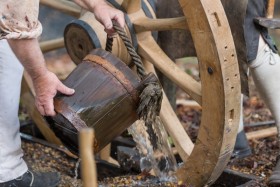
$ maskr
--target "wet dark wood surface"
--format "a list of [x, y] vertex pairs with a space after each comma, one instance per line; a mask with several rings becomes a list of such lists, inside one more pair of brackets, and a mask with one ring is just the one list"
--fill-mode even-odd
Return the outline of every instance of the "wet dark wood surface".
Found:
[[95, 151], [98, 152], [104, 147], [113, 139], [119, 135], [138, 118], [136, 110], [139, 100], [139, 95], [144, 87], [144, 82], [141, 82], [137, 75], [131, 70], [120, 60], [104, 50], [99, 49], [93, 51], [67, 78], [64, 82], [65, 85], [75, 89], [75, 94], [71, 96], [58, 95], [55, 99], [55, 109], [58, 114], [50, 120], [51, 126], [59, 138], [73, 151], [78, 152], [78, 145], [77, 132], [82, 128], [90, 127], [94, 128], [96, 137], [95, 146]]

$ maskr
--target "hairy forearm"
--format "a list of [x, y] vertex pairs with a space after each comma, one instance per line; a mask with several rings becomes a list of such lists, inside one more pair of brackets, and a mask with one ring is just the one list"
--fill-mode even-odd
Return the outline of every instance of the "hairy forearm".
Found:
[[42, 53], [37, 39], [24, 39], [20, 40], [8, 40], [9, 44], [19, 60], [21, 62], [25, 69], [30, 75], [33, 79], [34, 79], [40, 75], [44, 74], [47, 70], [45, 63], [44, 57]]
[[74, 90], [67, 87], [59, 80], [55, 74], [49, 71], [46, 67], [44, 57], [42, 53], [37, 39], [23, 39], [21, 40], [8, 40], [11, 47], [21, 63], [22, 63], [24, 67], [29, 74], [31, 76], [35, 92], [35, 104], [37, 108], [42, 115], [52, 116], [56, 114], [54, 110], [53, 99], [58, 91], [63, 94], [70, 95], [74, 94]]

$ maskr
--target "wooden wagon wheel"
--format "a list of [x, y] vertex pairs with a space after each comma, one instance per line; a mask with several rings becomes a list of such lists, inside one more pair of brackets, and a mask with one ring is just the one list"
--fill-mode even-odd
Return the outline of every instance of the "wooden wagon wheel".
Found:
[[[192, 142], [181, 125], [166, 97], [164, 97], [161, 113], [161, 117], [164, 122], [165, 127], [172, 138], [179, 153], [184, 162], [183, 166], [177, 171], [178, 179], [188, 185], [197, 186], [214, 183], [225, 167], [230, 157], [234, 144], [238, 125], [240, 110], [240, 81], [236, 54], [229, 26], [222, 6], [220, 0], [179, 0], [180, 4], [185, 16], [176, 18], [164, 19], [155, 19], [155, 15], [153, 9], [153, 4], [148, 0], [108, 0], [113, 6], [126, 12], [126, 30], [139, 54], [142, 57], [146, 67], [149, 71], [153, 71], [153, 65], [187, 93], [197, 102], [202, 106], [202, 117], [198, 137], [195, 143]], [[174, 64], [161, 49], [154, 40], [152, 31], [172, 30], [175, 29], [182, 29], [190, 31], [194, 44], [199, 64], [200, 78], [200, 82], [197, 82]], [[69, 54], [77, 64], [89, 53], [91, 49], [100, 47], [105, 48], [106, 35], [103, 30], [103, 27], [96, 21], [91, 13], [87, 12], [78, 20], [76, 20], [67, 27], [65, 31], [65, 43]], [[113, 49], [113, 53], [125, 62], [130, 63], [130, 58], [121, 40], [118, 37], [114, 42]]]

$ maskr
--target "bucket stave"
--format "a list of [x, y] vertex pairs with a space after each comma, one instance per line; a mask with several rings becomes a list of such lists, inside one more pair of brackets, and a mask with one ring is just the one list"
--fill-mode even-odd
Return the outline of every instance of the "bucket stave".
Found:
[[56, 116], [46, 118], [54, 132], [71, 151], [78, 154], [78, 133], [80, 129], [90, 127], [95, 130], [95, 136], [94, 147], [95, 153], [98, 152], [138, 119], [136, 111], [139, 103], [139, 96], [146, 84], [151, 81], [158, 81], [154, 74], [150, 74], [141, 81], [135, 72], [128, 68], [126, 64], [107, 51], [100, 49], [96, 49], [84, 58], [83, 62], [78, 65], [63, 82], [65, 85], [75, 89], [75, 94], [71, 96], [66, 96], [59, 93], [54, 99], [54, 106], [57, 113]]

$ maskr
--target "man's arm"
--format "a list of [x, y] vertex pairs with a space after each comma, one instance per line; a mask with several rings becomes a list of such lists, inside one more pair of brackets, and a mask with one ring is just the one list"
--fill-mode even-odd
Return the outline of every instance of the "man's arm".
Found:
[[[19, 4], [16, 0], [8, 0], [6, 1], [0, 1], [0, 11], [3, 15], [0, 19], [0, 39], [7, 39], [11, 47], [21, 63], [30, 75], [33, 83], [36, 95], [35, 98], [35, 103], [39, 111], [42, 115], [51, 116], [55, 115], [53, 103], [53, 99], [57, 92], [58, 91], [64, 94], [69, 95], [73, 94], [74, 90], [69, 88], [62, 84], [55, 74], [54, 74], [46, 69], [44, 57], [41, 51], [37, 38], [41, 33], [41, 25], [38, 20], [39, 0], [34, 1], [24, 0]], [[104, 25], [105, 31], [109, 34], [113, 32], [112, 24], [112, 20], [117, 21], [122, 28], [124, 25], [124, 16], [122, 12], [110, 6], [103, 0], [75, 0], [79, 5], [95, 14], [96, 19]]]
[[14, 40], [10, 39], [12, 40], [8, 40], [9, 44], [21, 63], [22, 63], [25, 69], [28, 73], [31, 76], [36, 95], [35, 99], [35, 103], [37, 108], [42, 115], [52, 116], [55, 115], [54, 107], [53, 103], [53, 99], [57, 92], [58, 91], [64, 94], [69, 95], [73, 94], [74, 90], [69, 88], [62, 84], [62, 82], [58, 79], [56, 75], [51, 72], [46, 68], [45, 61], [44, 57], [42, 53], [37, 39], [30, 39]]

